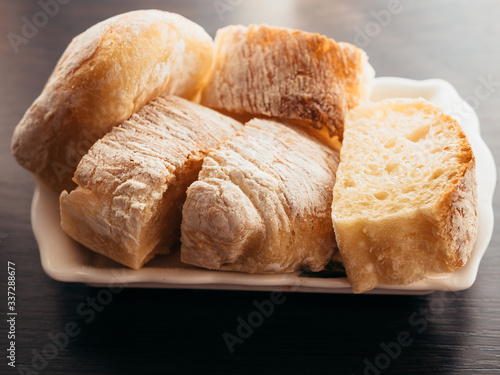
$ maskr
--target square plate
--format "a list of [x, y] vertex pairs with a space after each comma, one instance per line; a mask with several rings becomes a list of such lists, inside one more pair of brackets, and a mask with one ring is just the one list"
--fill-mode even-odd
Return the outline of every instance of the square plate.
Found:
[[[131, 287], [244, 290], [262, 290], [334, 293], [353, 293], [347, 278], [321, 278], [299, 277], [299, 272], [286, 274], [268, 275], [251, 274], [206, 270], [181, 263], [178, 248], [167, 255], [159, 255], [140, 270], [132, 270], [87, 249], [73, 240], [61, 229], [58, 198], [58, 194], [35, 177], [36, 186], [32, 204], [31, 216], [33, 231], [39, 246], [43, 270], [53, 279], [66, 282], [80, 282], [95, 286], [109, 286], [115, 284]], [[469, 288], [475, 281], [480, 261], [489, 243], [493, 229], [493, 218], [492, 201], [496, 180], [496, 169], [493, 157], [481, 137], [478, 119], [474, 111], [458, 94], [448, 82], [437, 79], [418, 81], [400, 78], [387, 77], [376, 79], [372, 95], [372, 101], [401, 97], [412, 98], [421, 97], [428, 100], [441, 108], [460, 123], [472, 146], [476, 159], [478, 186], [478, 206], [479, 226], [478, 237], [467, 265], [453, 273], [433, 276], [406, 286], [382, 285], [366, 293], [377, 294], [426, 294], [436, 291], [457, 291]]]

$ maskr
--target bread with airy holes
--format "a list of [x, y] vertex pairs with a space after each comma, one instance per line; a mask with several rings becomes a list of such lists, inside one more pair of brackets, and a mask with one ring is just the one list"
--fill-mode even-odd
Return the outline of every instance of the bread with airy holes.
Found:
[[430, 103], [422, 99], [393, 99], [358, 107], [350, 113], [347, 120], [336, 184], [333, 191], [332, 218], [338, 244], [347, 275], [354, 292], [358, 293], [370, 290], [380, 284], [405, 285], [434, 274], [448, 273], [466, 264], [477, 236], [478, 221], [476, 208], [477, 204], [477, 191], [474, 156], [467, 138], [457, 122]]

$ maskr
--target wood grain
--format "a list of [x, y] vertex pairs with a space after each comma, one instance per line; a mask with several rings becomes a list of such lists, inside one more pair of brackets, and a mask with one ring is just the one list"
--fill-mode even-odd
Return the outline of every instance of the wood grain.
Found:
[[[483, 136], [498, 163], [500, 159], [500, 80], [500, 3], [495, 1], [401, 0], [398, 14], [393, 12], [385, 22], [389, 1], [268, 1], [260, 0], [180, 1], [120, 1], [74, 0], [62, 6], [16, 54], [7, 36], [9, 32], [20, 33], [24, 17], [31, 19], [41, 8], [36, 1], [0, 1], [0, 229], [0, 283], [6, 296], [6, 261], [16, 262], [17, 271], [17, 365], [33, 366], [33, 358], [51, 342], [50, 336], [62, 332], [67, 322], [74, 322], [81, 332], [45, 364], [40, 362], [36, 373], [55, 374], [274, 374], [278, 373], [363, 374], [367, 361], [385, 366], [381, 344], [389, 345], [404, 331], [411, 342], [380, 373], [387, 374], [500, 374], [500, 234], [496, 229], [473, 288], [455, 295], [432, 294], [424, 297], [286, 294], [286, 298], [263, 323], [230, 354], [223, 339], [224, 332], [235, 334], [239, 317], [246, 319], [255, 308], [253, 302], [269, 299], [270, 293], [181, 290], [128, 289], [113, 295], [112, 301], [89, 322], [88, 306], [101, 290], [82, 285], [59, 283], [48, 278], [41, 268], [38, 250], [30, 225], [30, 210], [33, 188], [32, 176], [18, 166], [10, 155], [10, 140], [14, 127], [40, 91], [59, 57], [71, 38], [102, 19], [139, 7], [164, 9], [182, 14], [203, 26], [212, 35], [222, 26], [237, 23], [268, 23], [323, 33], [338, 40], [356, 42], [359, 31], [373, 28], [365, 48], [379, 76], [397, 76], [415, 79], [442, 78], [451, 82], [463, 97], [477, 97], [477, 88], [485, 78], [494, 81], [489, 97], [476, 101]], [[7, 323], [3, 317], [0, 326], [1, 349], [7, 349]], [[4, 355], [0, 363], [0, 374], [15, 374]], [[497, 194], [494, 201], [495, 218], [500, 212], [500, 201]], [[217, 12], [219, 4], [226, 4], [226, 13]], [[5, 314], [7, 304], [4, 296], [1, 312]]]

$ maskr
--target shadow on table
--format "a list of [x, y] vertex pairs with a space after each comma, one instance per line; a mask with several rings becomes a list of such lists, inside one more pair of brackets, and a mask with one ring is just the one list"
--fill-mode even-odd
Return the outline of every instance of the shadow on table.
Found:
[[401, 296], [339, 295], [257, 292], [134, 289], [116, 290], [93, 288], [82, 288], [82, 298], [71, 311], [66, 311], [65, 316], [73, 316], [81, 332], [70, 340], [62, 356], [54, 360], [54, 369], [63, 364], [66, 357], [81, 364], [82, 369], [100, 369], [107, 374], [198, 373], [230, 374], [239, 373], [275, 374], [280, 373], [401, 374], [426, 373], [452, 373], [462, 365], [458, 360], [461, 350], [469, 346], [469, 336], [464, 333], [472, 330], [471, 310], [464, 309], [463, 293], [436, 293], [422, 297]]

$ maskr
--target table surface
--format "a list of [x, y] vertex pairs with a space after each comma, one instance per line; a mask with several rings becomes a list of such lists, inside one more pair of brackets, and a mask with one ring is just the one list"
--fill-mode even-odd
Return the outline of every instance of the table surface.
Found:
[[[14, 48], [7, 36], [10, 32], [21, 35], [24, 22], [40, 16], [41, 6], [35, 1], [0, 1], [0, 254], [2, 297], [0, 330], [1, 374], [175, 374], [179, 373], [238, 374], [312, 373], [317, 374], [500, 374], [500, 255], [500, 233], [495, 231], [480, 268], [476, 283], [469, 289], [457, 294], [436, 293], [419, 297], [287, 293], [281, 297], [272, 314], [250, 332], [240, 328], [241, 339], [236, 339], [238, 328], [256, 309], [254, 302], [269, 300], [270, 292], [128, 289], [114, 293], [111, 303], [90, 308], [96, 297], [103, 298], [101, 290], [83, 285], [53, 281], [44, 274], [30, 223], [30, 209], [34, 183], [31, 175], [16, 164], [10, 153], [10, 140], [15, 126], [42, 88], [60, 55], [73, 37], [97, 22], [114, 15], [140, 7], [161, 9], [179, 13], [200, 24], [213, 36], [218, 28], [231, 24], [267, 23], [321, 33], [339, 40], [356, 43], [366, 50], [378, 76], [395, 76], [415, 79], [442, 78], [452, 83], [461, 95], [475, 105], [481, 124], [482, 134], [498, 163], [500, 156], [500, 3], [495, 1], [410, 1], [306, 1], [275, 0], [143, 1], [59, 1], [57, 9], [31, 37]], [[10, 341], [7, 337], [7, 261], [15, 262], [17, 275], [16, 369], [9, 368], [5, 354]], [[500, 211], [500, 200], [494, 196], [495, 218]], [[54, 4], [54, 0], [43, 0], [43, 4]]]

